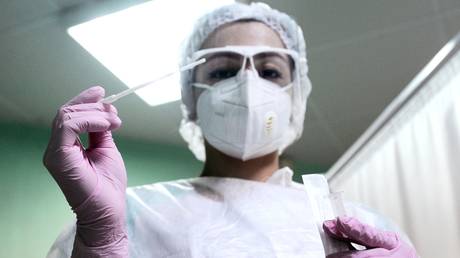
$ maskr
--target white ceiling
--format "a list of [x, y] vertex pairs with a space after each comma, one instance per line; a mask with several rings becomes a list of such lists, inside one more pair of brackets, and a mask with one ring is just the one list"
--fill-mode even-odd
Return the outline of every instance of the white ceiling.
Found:
[[[289, 156], [306, 164], [330, 166], [370, 124], [383, 109], [442, 46], [450, 38], [460, 30], [460, 0], [349, 0], [345, 1], [329, 0], [293, 0], [273, 1], [267, 3], [295, 17], [304, 29], [309, 54], [310, 74], [313, 84], [313, 90], [308, 107], [304, 134], [301, 140], [287, 151]], [[104, 12], [121, 8], [142, 1], [98, 1], [93, 5], [90, 0], [71, 1], [67, 0], [17, 0], [0, 2], [0, 108], [1, 121], [12, 120], [48, 126], [59, 106], [82, 90], [93, 85], [103, 85], [110, 94], [126, 89], [123, 84], [67, 35], [66, 29], [70, 23]], [[147, 141], [185, 146], [177, 131], [181, 116], [178, 102], [150, 108], [134, 94], [120, 101], [116, 104], [124, 124], [117, 134]]]

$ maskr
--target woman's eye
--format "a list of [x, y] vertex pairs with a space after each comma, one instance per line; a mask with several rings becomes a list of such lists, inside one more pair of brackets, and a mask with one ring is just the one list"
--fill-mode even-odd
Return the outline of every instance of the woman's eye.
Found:
[[213, 70], [210, 74], [209, 72], [209, 79], [216, 80], [221, 80], [236, 76], [236, 75], [238, 71], [234, 69], [219, 69], [214, 71]]
[[282, 77], [280, 72], [274, 69], [265, 69], [261, 71], [259, 75], [260, 76], [263, 78], [268, 79], [278, 79]]

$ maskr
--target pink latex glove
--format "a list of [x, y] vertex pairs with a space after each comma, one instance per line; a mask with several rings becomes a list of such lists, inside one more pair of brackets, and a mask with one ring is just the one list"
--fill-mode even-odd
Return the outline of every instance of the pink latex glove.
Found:
[[[43, 158], [43, 163], [60, 187], [77, 218], [77, 232], [72, 257], [128, 257], [128, 243], [125, 225], [125, 191], [127, 183], [127, 178], [124, 163], [111, 135], [111, 131], [120, 127], [121, 123], [114, 106], [96, 102], [103, 98], [105, 92], [102, 87], [96, 86], [84, 91], [62, 106], [59, 110], [53, 122], [51, 137]], [[88, 133], [89, 145], [86, 150], [77, 139], [78, 134]]]
[[414, 258], [418, 257], [414, 248], [411, 247], [400, 239], [400, 238], [396, 233], [388, 231], [383, 231], [371, 226], [367, 225], [352, 217], [341, 216], [334, 220], [328, 220], [323, 223], [323, 228], [326, 233], [332, 237], [339, 240], [356, 243], [365, 246], [367, 250], [357, 250], [341, 252], [333, 254], [327, 256], [327, 258], [368, 258], [375, 257], [406, 258]]

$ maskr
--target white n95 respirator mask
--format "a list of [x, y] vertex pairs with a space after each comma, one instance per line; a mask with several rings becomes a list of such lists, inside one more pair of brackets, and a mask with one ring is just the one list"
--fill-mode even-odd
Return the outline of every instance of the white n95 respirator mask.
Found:
[[197, 109], [198, 123], [202, 130], [204, 137], [211, 146], [228, 155], [245, 161], [271, 153], [278, 150], [282, 143], [283, 133], [288, 130], [291, 114], [291, 97], [289, 93], [290, 85], [282, 87], [271, 81], [261, 78], [254, 69], [247, 69], [243, 67], [236, 76], [217, 82], [211, 86], [203, 84], [195, 83], [194, 87], [205, 88], [197, 100]]

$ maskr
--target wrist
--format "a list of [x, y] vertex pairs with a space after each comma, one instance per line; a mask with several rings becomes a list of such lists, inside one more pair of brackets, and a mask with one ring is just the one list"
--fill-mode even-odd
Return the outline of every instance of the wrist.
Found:
[[124, 258], [128, 258], [128, 239], [126, 234], [122, 234], [118, 237], [113, 234], [114, 240], [104, 244], [100, 243], [96, 246], [92, 246], [85, 243], [78, 231], [77, 232], [75, 238], [72, 254], [73, 258], [78, 257], [76, 258], [85, 257], [105, 257]]
[[99, 246], [103, 246], [120, 240], [127, 237], [127, 235], [124, 223], [124, 219], [122, 220], [123, 222], [114, 223], [111, 221], [108, 223], [105, 222], [106, 219], [102, 219], [94, 223], [82, 223], [81, 221], [77, 221], [76, 234], [86, 246], [94, 247]]

